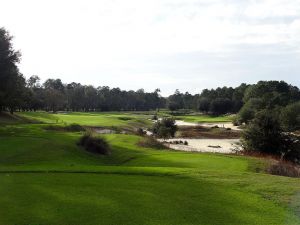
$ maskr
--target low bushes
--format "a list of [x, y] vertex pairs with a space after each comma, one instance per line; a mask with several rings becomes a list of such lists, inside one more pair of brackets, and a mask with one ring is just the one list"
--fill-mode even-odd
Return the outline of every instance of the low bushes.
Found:
[[188, 145], [188, 142], [186, 141], [178, 140], [174, 140], [176, 141], [171, 141], [167, 143], [179, 145], [178, 144], [184, 145]]
[[144, 138], [140, 141], [138, 143], [139, 146], [147, 148], [162, 149], [167, 149], [167, 147], [160, 142], [155, 139], [156, 138], [150, 137], [146, 137]]
[[57, 126], [53, 125], [47, 126], [45, 128], [46, 130], [61, 131], [74, 132], [78, 132], [85, 131], [85, 128], [78, 124], [69, 124], [71, 125], [63, 126]]
[[96, 137], [91, 135], [92, 134], [86, 133], [88, 134], [84, 134], [80, 139], [78, 143], [78, 145], [83, 147], [88, 151], [94, 153], [106, 155], [110, 153], [110, 147], [108, 143], [104, 138], [100, 137]]
[[142, 128], [138, 128], [135, 132], [137, 135], [142, 136], [146, 135], [146, 130], [145, 132]]
[[152, 116], [152, 120], [158, 120], [158, 118], [156, 114]]
[[117, 119], [121, 120], [126, 121], [132, 120], [132, 118], [128, 117], [120, 117]]
[[67, 126], [65, 126], [65, 128], [67, 131], [71, 131], [76, 132], [85, 131], [84, 127], [80, 126], [82, 125], [76, 124], [71, 124]]
[[288, 162], [286, 162], [280, 161], [280, 162], [270, 165], [268, 169], [267, 167], [267, 172], [273, 175], [285, 176], [292, 177], [300, 177], [300, 168]]

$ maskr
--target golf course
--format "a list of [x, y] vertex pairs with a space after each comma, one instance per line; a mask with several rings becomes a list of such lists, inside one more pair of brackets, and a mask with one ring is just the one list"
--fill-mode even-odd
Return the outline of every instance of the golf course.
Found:
[[[62, 129], [49, 129], [49, 127], [64, 127], [74, 123], [88, 128], [99, 127], [129, 131], [135, 127], [151, 127], [151, 113], [138, 112], [100, 113], [49, 113], [41, 112], [19, 112], [12, 116], [2, 113], [0, 119], [0, 225], [59, 225], [63, 224], [82, 225], [118, 224], [127, 225], [141, 224], [184, 225], [200, 224], [209, 225], [229, 224], [234, 225], [275, 225], [286, 224], [295, 225], [300, 224], [300, 179], [270, 175], [265, 172], [265, 168], [269, 162], [267, 159], [230, 154], [181, 152], [168, 149], [157, 149], [142, 147], [137, 144], [145, 137], [126, 132], [117, 132], [110, 134], [95, 134], [107, 140], [111, 148], [110, 154], [102, 155], [88, 152], [76, 144], [84, 131], [70, 131]], [[201, 119], [199, 115], [195, 118], [187, 117], [186, 121], [217, 122], [230, 120], [224, 117], [216, 118], [205, 116]]]
[[111, 1], [29, 0], [1, 1], [0, 26], [0, 225], [300, 225], [300, 29], [300, 0], [223, 1], [219, 0], [115, 0]]

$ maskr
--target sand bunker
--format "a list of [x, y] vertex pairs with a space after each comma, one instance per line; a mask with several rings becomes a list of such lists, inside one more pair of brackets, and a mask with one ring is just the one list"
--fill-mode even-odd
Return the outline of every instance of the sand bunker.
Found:
[[112, 130], [104, 128], [95, 128], [94, 131], [99, 134], [110, 134], [117, 133], [113, 130]]
[[221, 128], [231, 128], [233, 130], [242, 130], [239, 127], [235, 126], [231, 123], [230, 122], [222, 123], [198, 123], [186, 122], [181, 120], [177, 120], [175, 121], [177, 126], [200, 126], [209, 127], [213, 127], [217, 126]]
[[[165, 141], [169, 143], [166, 143], [169, 147], [175, 150], [187, 151], [194, 152], [203, 152], [224, 153], [235, 153], [235, 152], [240, 150], [240, 149], [237, 145], [238, 142], [239, 144], [239, 139], [195, 139], [179, 138], [175, 138], [173, 139], [169, 139], [165, 140], [161, 139], [158, 140], [162, 142]], [[177, 144], [172, 144], [173, 141], [187, 141], [189, 145]]]

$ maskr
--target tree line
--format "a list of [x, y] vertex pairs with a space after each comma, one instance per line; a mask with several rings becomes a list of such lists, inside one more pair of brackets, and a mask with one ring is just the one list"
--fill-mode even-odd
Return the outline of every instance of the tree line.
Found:
[[182, 93], [178, 90], [173, 94], [165, 98], [160, 95], [160, 90], [157, 89], [152, 92], [146, 92], [142, 89], [135, 91], [127, 91], [116, 88], [110, 88], [106, 86], [95, 87], [91, 85], [84, 85], [74, 82], [65, 84], [59, 79], [49, 79], [41, 84], [39, 76], [31, 76], [27, 81], [17, 68], [20, 61], [21, 55], [19, 51], [14, 50], [12, 43], [12, 37], [4, 28], [0, 28], [0, 111], [8, 110], [12, 113], [16, 110], [42, 110], [55, 112], [60, 110], [79, 111], [112, 111], [153, 110], [161, 108], [168, 108], [172, 111], [183, 109], [193, 109], [208, 114], [216, 115], [230, 113], [238, 113], [235, 123], [248, 123], [253, 120], [257, 112], [266, 109], [276, 109], [281, 115], [283, 121], [285, 121], [285, 126], [291, 126], [295, 124], [295, 120], [288, 119], [297, 109], [300, 99], [300, 93], [298, 88], [283, 81], [261, 81], [254, 85], [242, 84], [236, 88], [230, 87], [219, 87], [215, 89], [205, 89], [199, 94], [193, 95], [187, 92]]
[[2, 110], [9, 110], [12, 114], [15, 110], [24, 111], [31, 111], [42, 110], [54, 112], [61, 111], [140, 111], [155, 110], [164, 107], [165, 103], [165, 99], [160, 96], [159, 89], [148, 93], [141, 89], [134, 91], [125, 91], [118, 88], [110, 88], [106, 86], [95, 87], [91, 85], [83, 85], [79, 83], [72, 82], [64, 85], [60, 79], [48, 79], [41, 85], [39, 76], [31, 76], [27, 81], [20, 75], [19, 79], [22, 79], [22, 85], [14, 88], [20, 88], [14, 96], [10, 96], [10, 93], [4, 92], [6, 100], [0, 103]]
[[31, 76], [27, 81], [18, 69], [18, 64], [22, 56], [19, 51], [14, 50], [12, 43], [12, 37], [4, 28], [0, 28], [0, 111], [9, 111], [12, 113], [17, 110], [43, 110], [55, 112], [59, 110], [86, 111], [110, 111], [133, 110], [152, 110], [165, 107], [165, 98], [161, 97], [159, 88], [152, 92], [146, 92], [142, 89], [135, 91], [125, 91], [118, 88], [110, 88], [106, 86], [95, 87], [91, 85], [84, 85], [74, 82], [65, 84], [59, 79], [48, 79], [41, 85], [39, 76]]
[[164, 99], [159, 94], [160, 90], [158, 89], [152, 92], [147, 93], [142, 89], [135, 91], [125, 91], [118, 88], [110, 88], [106, 86], [95, 87], [91, 85], [81, 85], [83, 84], [73, 82], [68, 84], [63, 84], [60, 79], [47, 79], [41, 86], [39, 83], [39, 76], [31, 76], [27, 82], [27, 86], [30, 96], [25, 103], [24, 109], [37, 110], [41, 109], [55, 112], [59, 110], [76, 111], [131, 111], [135, 110], [139, 111], [152, 110], [163, 107], [164, 103]]
[[215, 89], [204, 89], [200, 94], [192, 95], [188, 92], [184, 93], [180, 93], [177, 89], [174, 94], [169, 96], [167, 100], [167, 106], [171, 111], [175, 111], [181, 109], [190, 109], [197, 110], [204, 113], [209, 114], [214, 114], [216, 115], [230, 113], [236, 113], [240, 110], [244, 103], [243, 101], [245, 90], [251, 85], [243, 84], [236, 88], [230, 87], [219, 87]]

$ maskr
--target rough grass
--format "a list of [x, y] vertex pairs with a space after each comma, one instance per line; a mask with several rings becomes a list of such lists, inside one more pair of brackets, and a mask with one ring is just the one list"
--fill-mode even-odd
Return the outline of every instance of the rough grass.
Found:
[[213, 128], [200, 126], [196, 126], [194, 127], [179, 127], [179, 131], [177, 135], [178, 137], [187, 138], [207, 138], [226, 139], [231, 138], [233, 139], [240, 138], [241, 134], [241, 132], [239, 131], [223, 128]]
[[280, 161], [272, 164], [267, 168], [267, 172], [274, 175], [284, 176], [291, 177], [300, 177], [300, 167], [292, 164], [293, 163], [288, 162], [284, 162]]
[[78, 124], [72, 124], [64, 126], [51, 125], [43, 127], [47, 130], [60, 131], [74, 132], [78, 132], [85, 131], [85, 128]]
[[137, 143], [144, 138], [139, 136], [115, 134], [104, 135], [111, 147], [111, 154], [107, 156], [97, 155], [85, 151], [76, 145], [81, 133], [71, 132], [62, 132], [45, 130], [43, 124], [19, 124], [0, 127], [0, 196], [0, 224], [51, 224], [55, 225], [68, 224], [92, 225], [105, 224], [205, 224], [209, 225], [228, 224], [267, 224], [299, 224], [300, 202], [300, 179], [277, 176], [256, 172], [262, 171], [265, 164], [263, 160], [250, 157], [235, 156], [216, 154], [203, 154], [169, 151], [160, 151], [150, 148], [138, 147]]
[[138, 142], [138, 146], [146, 148], [159, 149], [168, 149], [167, 147], [153, 137], [146, 137], [144, 138]]

